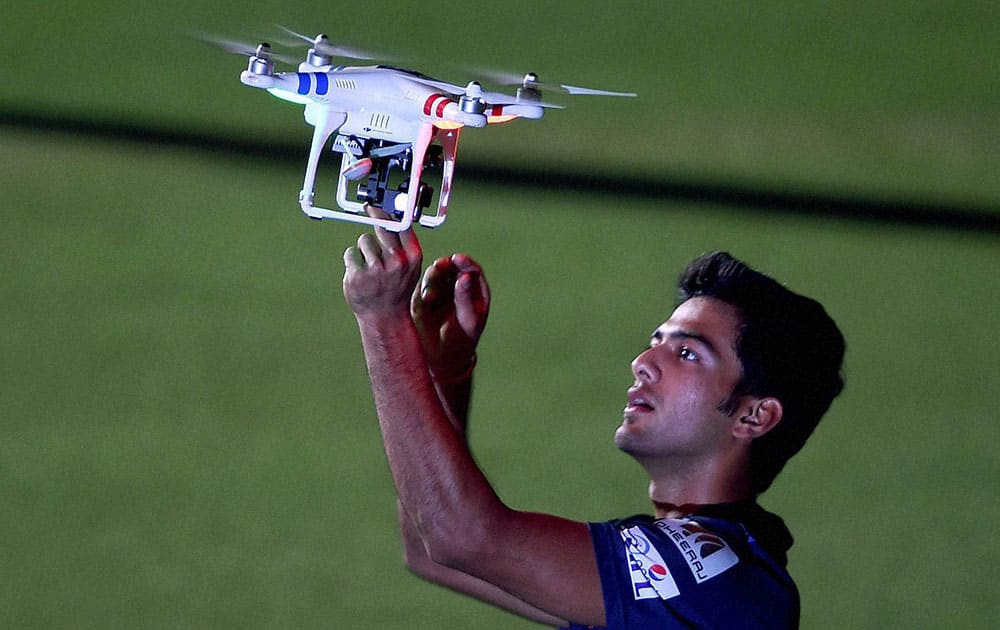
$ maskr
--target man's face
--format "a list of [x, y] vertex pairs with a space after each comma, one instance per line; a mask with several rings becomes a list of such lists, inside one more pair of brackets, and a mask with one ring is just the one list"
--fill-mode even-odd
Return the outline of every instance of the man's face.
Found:
[[719, 411], [719, 407], [730, 395], [742, 375], [736, 348], [740, 320], [736, 308], [715, 298], [695, 297], [681, 304], [666, 321], [653, 333], [649, 348], [636, 357], [632, 364], [635, 383], [629, 390], [623, 421], [615, 435], [616, 446], [640, 459], [675, 458], [680, 457], [699, 458], [710, 457], [732, 441], [732, 418]]

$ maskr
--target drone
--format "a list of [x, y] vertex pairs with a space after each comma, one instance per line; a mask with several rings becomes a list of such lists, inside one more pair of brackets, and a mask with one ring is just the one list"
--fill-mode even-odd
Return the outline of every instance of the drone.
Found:
[[[484, 90], [480, 81], [472, 80], [464, 86], [441, 81], [418, 72], [391, 65], [347, 66], [333, 64], [335, 58], [373, 60], [369, 53], [333, 44], [325, 33], [312, 38], [287, 29], [283, 30], [308, 44], [309, 50], [295, 72], [275, 72], [275, 62], [289, 60], [273, 51], [267, 42], [252, 48], [227, 40], [211, 40], [227, 50], [248, 56], [248, 68], [239, 75], [243, 85], [265, 90], [277, 98], [304, 106], [304, 118], [314, 129], [299, 204], [305, 215], [315, 219], [332, 219], [377, 226], [394, 232], [405, 231], [415, 223], [433, 229], [446, 220], [452, 188], [459, 135], [464, 127], [481, 128], [518, 119], [540, 119], [546, 109], [562, 107], [542, 101], [542, 89], [551, 87], [575, 95], [635, 97], [636, 93], [616, 92], [564, 85], [544, 86], [536, 74], [496, 77], [496, 82], [516, 86], [516, 92], [508, 94]], [[321, 158], [328, 145], [341, 159], [336, 196], [337, 209], [316, 206], [315, 183]], [[423, 178], [440, 173], [435, 207], [435, 188]], [[382, 210], [370, 215], [366, 205]]]

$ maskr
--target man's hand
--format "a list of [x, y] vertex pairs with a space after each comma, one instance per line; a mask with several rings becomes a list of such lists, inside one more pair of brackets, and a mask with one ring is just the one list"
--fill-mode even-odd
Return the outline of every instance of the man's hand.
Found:
[[414, 292], [411, 301], [411, 313], [419, 331], [430, 370], [437, 380], [447, 381], [466, 375], [473, 365], [476, 345], [485, 327], [490, 305], [489, 287], [479, 265], [466, 254], [456, 254], [450, 257], [439, 258], [426, 270], [420, 289]]
[[408, 308], [419, 277], [422, 263], [422, 251], [416, 235], [410, 230], [398, 234], [381, 228], [375, 228], [375, 234], [365, 233], [358, 240], [357, 246], [349, 248], [344, 252], [345, 272], [342, 285], [345, 297], [358, 319], [370, 316], [386, 316], [395, 317], [408, 313]]

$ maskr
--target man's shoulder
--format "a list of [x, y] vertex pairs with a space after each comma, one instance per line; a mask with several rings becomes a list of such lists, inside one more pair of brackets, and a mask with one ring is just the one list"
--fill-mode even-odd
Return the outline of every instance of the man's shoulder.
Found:
[[[642, 619], [669, 619], [699, 627], [716, 627], [747, 615], [782, 626], [793, 625], [798, 615], [798, 593], [785, 569], [767, 555], [747, 528], [739, 520], [717, 514], [707, 516], [696, 513], [682, 518], [654, 518], [647, 515], [637, 515], [591, 525], [609, 618], [632, 622]], [[729, 601], [727, 609], [720, 609], [718, 601]]]
[[[734, 530], [724, 531], [710, 527], [692, 518], [662, 518], [653, 520], [635, 519], [624, 523], [618, 529], [626, 547], [626, 552], [641, 556], [656, 552], [670, 564], [683, 566], [690, 571], [690, 576], [698, 585], [725, 572], [740, 562], [740, 551], [744, 546], [744, 541]], [[676, 562], [678, 558], [683, 562]]]
[[712, 545], [709, 541], [716, 537], [722, 543], [742, 551], [746, 546], [754, 546], [758, 552], [762, 551], [783, 568], [786, 563], [787, 552], [795, 540], [780, 517], [763, 509], [754, 501], [741, 502], [704, 506], [685, 517], [659, 519], [643, 513], [609, 521], [605, 525], [621, 531], [637, 528], [647, 530], [657, 537], [664, 537], [676, 543], [692, 540]]

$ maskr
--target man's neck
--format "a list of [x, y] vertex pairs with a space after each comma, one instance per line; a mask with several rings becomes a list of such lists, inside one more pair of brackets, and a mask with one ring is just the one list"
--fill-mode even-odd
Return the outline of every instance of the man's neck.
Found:
[[698, 504], [694, 504], [688, 503], [680, 505], [653, 501], [655, 518], [659, 519], [670, 518], [683, 518], [695, 512], [702, 506]]
[[654, 506], [656, 518], [675, 518], [685, 516], [698, 510], [702, 506], [741, 501], [753, 497], [748, 476], [744, 469], [740, 468], [736, 471], [727, 469], [708, 471], [703, 471], [699, 474], [681, 477], [677, 475], [659, 476], [651, 476], [649, 487], [649, 496]]

